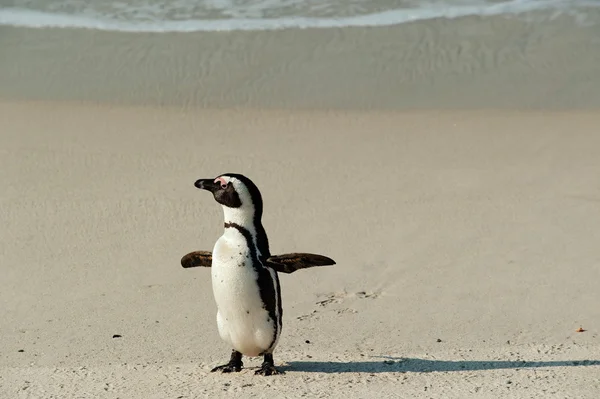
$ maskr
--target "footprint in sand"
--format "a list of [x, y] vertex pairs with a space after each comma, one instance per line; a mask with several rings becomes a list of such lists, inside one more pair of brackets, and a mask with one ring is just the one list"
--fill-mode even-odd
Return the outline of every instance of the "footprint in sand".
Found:
[[349, 298], [368, 299], [374, 299], [379, 297], [382, 293], [374, 292], [363, 291], [359, 291], [353, 294], [345, 292], [339, 293], [330, 293], [326, 295], [326, 299], [316, 302], [316, 304], [320, 306], [325, 307], [331, 304], [339, 303], [343, 302]]
[[[333, 304], [338, 304], [342, 303], [348, 299], [356, 298], [359, 299], [373, 299], [377, 298], [382, 294], [377, 292], [359, 291], [355, 293], [348, 293], [344, 291], [344, 292], [331, 293], [324, 295], [325, 299], [321, 299], [314, 304], [322, 308], [326, 308]], [[317, 317], [320, 312], [319, 310], [314, 310], [309, 314], [302, 315], [297, 317], [298, 320], [302, 320], [311, 319]], [[353, 314], [358, 312], [357, 310], [350, 308], [345, 308], [341, 309], [334, 309], [330, 310], [338, 314], [343, 314], [348, 313]]]

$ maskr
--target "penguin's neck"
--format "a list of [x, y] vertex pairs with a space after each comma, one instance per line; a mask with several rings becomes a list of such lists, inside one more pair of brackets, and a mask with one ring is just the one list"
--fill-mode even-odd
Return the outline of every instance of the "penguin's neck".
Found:
[[268, 240], [266, 233], [262, 225], [260, 216], [256, 217], [254, 209], [233, 208], [223, 207], [224, 211], [224, 237], [231, 237], [231, 239], [237, 239], [239, 233], [245, 236], [248, 241], [257, 246], [260, 256], [266, 257], [270, 256]]
[[235, 208], [223, 207], [224, 215], [224, 221], [225, 227], [233, 225], [236, 225], [247, 230], [254, 236], [261, 223], [260, 218], [255, 218], [255, 214], [254, 209]]

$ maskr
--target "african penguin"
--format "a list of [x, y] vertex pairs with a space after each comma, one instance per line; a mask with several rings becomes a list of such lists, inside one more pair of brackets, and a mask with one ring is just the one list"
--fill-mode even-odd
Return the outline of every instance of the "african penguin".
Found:
[[[261, 221], [263, 210], [263, 203], [260, 191], [252, 181], [241, 174], [227, 173], [213, 179], [199, 179], [194, 183], [197, 188], [209, 191], [213, 194], [214, 198], [222, 207], [224, 214], [224, 232], [214, 245], [212, 255], [202, 251], [186, 255], [186, 264], [182, 258], [183, 267], [191, 267], [199, 265], [211, 267], [213, 295], [217, 306], [217, 323], [219, 335], [233, 349], [228, 363], [215, 367], [210, 371], [237, 372], [242, 368], [242, 356], [263, 356], [263, 363], [256, 373], [265, 376], [279, 373], [274, 364], [273, 352], [278, 343], [282, 329], [282, 304], [280, 286], [277, 269], [290, 273], [300, 268], [336, 264], [330, 259], [319, 255], [305, 254], [291, 254], [271, 257], [267, 235]], [[197, 264], [191, 265], [195, 260]]]

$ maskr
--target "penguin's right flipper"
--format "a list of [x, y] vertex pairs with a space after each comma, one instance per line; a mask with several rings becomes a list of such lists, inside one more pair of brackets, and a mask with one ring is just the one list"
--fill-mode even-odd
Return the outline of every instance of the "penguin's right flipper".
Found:
[[306, 253], [289, 253], [291, 254], [273, 255], [268, 258], [266, 262], [268, 267], [270, 267], [278, 272], [289, 274], [301, 269], [309, 268], [319, 266], [323, 266], [336, 265], [335, 261], [325, 256], [316, 254]]
[[183, 268], [202, 267], [211, 267], [212, 263], [212, 253], [209, 251], [194, 251], [183, 256], [181, 260], [181, 264]]

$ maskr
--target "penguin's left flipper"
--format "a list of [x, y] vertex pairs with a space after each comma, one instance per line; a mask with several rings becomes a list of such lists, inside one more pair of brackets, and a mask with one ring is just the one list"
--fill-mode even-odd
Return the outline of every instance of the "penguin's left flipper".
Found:
[[194, 251], [183, 256], [181, 260], [181, 264], [183, 268], [202, 267], [211, 267], [212, 261], [212, 253], [209, 251]]
[[270, 267], [278, 272], [289, 274], [301, 269], [309, 268], [319, 266], [327, 266], [336, 264], [334, 260], [325, 256], [316, 254], [306, 253], [289, 253], [291, 254], [273, 255], [268, 258], [266, 262], [268, 267]]
[[[319, 266], [323, 266], [336, 265], [335, 261], [327, 257], [321, 255], [306, 253], [289, 253], [291, 254], [273, 255], [266, 260], [267, 266], [278, 272], [289, 274], [301, 269], [309, 268]], [[195, 251], [185, 255], [181, 260], [182, 268], [205, 267], [211, 267], [212, 261], [212, 253], [209, 251]]]

